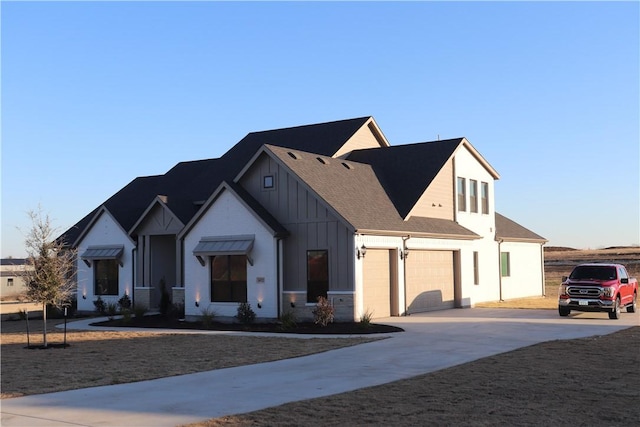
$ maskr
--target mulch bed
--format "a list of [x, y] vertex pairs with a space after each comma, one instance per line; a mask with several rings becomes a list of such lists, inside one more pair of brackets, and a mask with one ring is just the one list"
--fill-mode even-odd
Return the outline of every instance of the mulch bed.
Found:
[[214, 321], [205, 326], [202, 321], [187, 321], [167, 316], [157, 315], [151, 315], [140, 318], [133, 317], [128, 320], [116, 319], [100, 322], [92, 323], [93, 326], [126, 327], [156, 328], [173, 329], [208, 330], [255, 332], [308, 334], [325, 334], [354, 335], [403, 332], [401, 328], [388, 325], [372, 323], [365, 325], [358, 322], [336, 322], [323, 326], [310, 322], [298, 322], [295, 327], [286, 328], [280, 323], [255, 323], [248, 325], [237, 323], [226, 323]]

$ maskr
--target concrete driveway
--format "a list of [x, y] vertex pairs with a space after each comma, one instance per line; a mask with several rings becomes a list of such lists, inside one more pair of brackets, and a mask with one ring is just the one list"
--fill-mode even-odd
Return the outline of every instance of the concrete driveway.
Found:
[[377, 320], [404, 328], [406, 332], [393, 334], [388, 339], [299, 358], [134, 383], [99, 387], [1, 400], [1, 423], [3, 427], [28, 426], [173, 426], [231, 414], [243, 413], [295, 401], [339, 393], [407, 378], [545, 341], [603, 335], [640, 324], [640, 313], [623, 313], [620, 320], [609, 320], [606, 313], [579, 313], [563, 319], [551, 310], [463, 309], [456, 309], [395, 318]]

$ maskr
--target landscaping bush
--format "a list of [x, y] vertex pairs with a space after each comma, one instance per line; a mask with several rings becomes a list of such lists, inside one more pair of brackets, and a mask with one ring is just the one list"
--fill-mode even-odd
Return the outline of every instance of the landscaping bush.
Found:
[[201, 311], [201, 319], [203, 327], [207, 329], [211, 327], [216, 314], [208, 308], [203, 308]]
[[143, 304], [139, 303], [135, 303], [133, 307], [133, 311], [135, 315], [136, 318], [141, 318], [145, 315], [148, 310], [148, 308]]
[[373, 313], [367, 310], [366, 312], [361, 315], [359, 324], [362, 328], [366, 328], [370, 327]]
[[106, 302], [106, 313], [111, 321], [112, 320], [118, 312], [118, 307], [117, 303], [112, 302], [108, 302], [107, 304]]
[[252, 309], [249, 303], [244, 302], [239, 304], [238, 306], [236, 318], [243, 324], [247, 325], [251, 324], [255, 321], [256, 315]]
[[334, 308], [328, 300], [324, 297], [320, 296], [318, 299], [317, 305], [313, 311], [314, 317], [314, 322], [322, 326], [326, 326], [334, 320]]
[[125, 294], [118, 300], [118, 304], [121, 311], [123, 310], [127, 310], [131, 308], [131, 301], [130, 297], [126, 294]]
[[170, 313], [169, 313], [172, 318], [181, 319], [185, 318], [185, 307], [184, 303], [176, 303], [172, 304], [170, 309]]
[[104, 301], [105, 300], [102, 300], [101, 296], [98, 296], [97, 301], [96, 299], [93, 303], [97, 312], [102, 315], [106, 313], [106, 305]]
[[290, 310], [281, 315], [281, 326], [283, 330], [290, 330], [296, 328], [297, 324], [297, 320], [294, 312]]

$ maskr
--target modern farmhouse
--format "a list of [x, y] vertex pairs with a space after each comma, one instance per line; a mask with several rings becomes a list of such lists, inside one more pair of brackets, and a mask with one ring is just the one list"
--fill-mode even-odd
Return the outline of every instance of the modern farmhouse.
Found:
[[500, 175], [465, 138], [391, 146], [371, 116], [354, 119], [250, 133], [220, 158], [180, 163], [163, 175], [136, 178], [60, 236], [77, 250], [78, 310], [93, 310], [95, 298], [114, 302], [127, 293], [136, 303], [157, 309], [164, 291], [175, 303], [184, 304], [186, 317], [196, 317], [207, 309], [222, 317], [236, 315], [239, 302], [249, 302], [259, 318], [272, 320], [292, 310], [298, 319], [310, 319], [318, 297], [325, 296], [335, 307], [336, 320], [353, 321], [368, 313], [374, 318], [404, 315], [436, 309], [473, 306], [477, 302], [540, 295], [544, 292], [543, 253], [544, 238], [494, 211], [494, 182]]

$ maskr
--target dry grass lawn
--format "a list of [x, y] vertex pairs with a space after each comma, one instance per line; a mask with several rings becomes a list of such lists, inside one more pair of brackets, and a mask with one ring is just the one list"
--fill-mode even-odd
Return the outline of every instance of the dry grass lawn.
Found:
[[[371, 341], [371, 338], [298, 339], [215, 335], [151, 333], [147, 332], [81, 331], [67, 331], [68, 348], [38, 349], [26, 349], [26, 323], [22, 321], [3, 321], [1, 336], [1, 397], [4, 398], [97, 386], [139, 381], [171, 376], [302, 356]], [[42, 320], [30, 320], [31, 344], [42, 344]], [[57, 322], [49, 321], [48, 343], [63, 343], [63, 333], [53, 327]]]
[[415, 426], [527, 426], [536, 425], [617, 426], [638, 425], [640, 416], [640, 326], [609, 335], [564, 341], [547, 342], [409, 379], [332, 396], [287, 404], [242, 415], [224, 417], [190, 425], [190, 427], [250, 426], [368, 426], [372, 425]]

